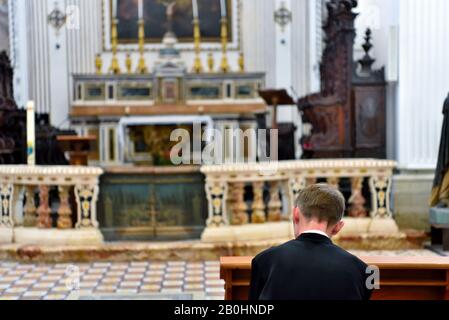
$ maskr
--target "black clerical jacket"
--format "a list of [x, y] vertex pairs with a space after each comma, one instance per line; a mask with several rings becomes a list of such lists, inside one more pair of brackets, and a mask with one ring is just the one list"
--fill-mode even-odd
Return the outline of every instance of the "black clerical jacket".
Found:
[[314, 233], [301, 234], [297, 239], [288, 242], [280, 246], [269, 249], [256, 256], [252, 262], [252, 273], [249, 300], [369, 300], [371, 296], [371, 290], [367, 289], [366, 281], [369, 275], [367, 271], [367, 265], [356, 257], [337, 246], [328, 238], [322, 235]]

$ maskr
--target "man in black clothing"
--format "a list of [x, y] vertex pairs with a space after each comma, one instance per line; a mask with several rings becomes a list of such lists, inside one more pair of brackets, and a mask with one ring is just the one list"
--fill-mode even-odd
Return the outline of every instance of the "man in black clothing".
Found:
[[354, 256], [332, 243], [331, 237], [336, 235], [344, 225], [342, 219], [345, 208], [345, 201], [343, 195], [336, 189], [326, 184], [319, 184], [310, 186], [301, 191], [297, 199], [293, 216], [294, 231], [297, 238], [280, 246], [269, 249], [256, 256], [252, 262], [252, 273], [249, 300], [370, 300], [371, 292], [367, 284], [368, 273], [366, 264]]

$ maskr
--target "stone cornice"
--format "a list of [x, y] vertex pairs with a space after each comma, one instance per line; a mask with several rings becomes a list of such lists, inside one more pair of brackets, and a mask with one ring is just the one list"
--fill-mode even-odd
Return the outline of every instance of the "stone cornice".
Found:
[[66, 166], [38, 166], [16, 165], [2, 165], [0, 168], [0, 183], [11, 183], [21, 185], [74, 185], [97, 184], [99, 176], [103, 174], [103, 169], [96, 167]]
[[207, 176], [205, 177], [210, 180], [233, 181], [247, 181], [260, 178], [267, 180], [287, 179], [292, 176], [315, 177], [343, 177], [368, 176], [373, 174], [384, 175], [391, 175], [397, 164], [395, 161], [387, 160], [365, 159], [331, 159], [327, 160], [308, 160], [286, 161], [259, 163], [246, 163], [203, 166], [200, 171]]

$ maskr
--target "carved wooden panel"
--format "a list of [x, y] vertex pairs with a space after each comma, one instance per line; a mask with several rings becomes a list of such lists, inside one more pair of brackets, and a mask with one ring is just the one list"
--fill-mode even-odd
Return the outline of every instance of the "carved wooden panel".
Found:
[[[356, 87], [354, 90], [355, 128], [355, 147], [357, 150], [362, 149], [384, 149], [386, 141], [385, 114], [385, 91], [384, 87]], [[378, 157], [382, 157], [381, 151], [374, 152]]]

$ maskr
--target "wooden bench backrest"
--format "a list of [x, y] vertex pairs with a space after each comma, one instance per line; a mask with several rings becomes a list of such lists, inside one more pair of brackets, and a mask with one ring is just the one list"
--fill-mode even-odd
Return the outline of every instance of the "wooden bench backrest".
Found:
[[[362, 257], [361, 259], [369, 265], [374, 265], [380, 268], [380, 289], [373, 292], [372, 299], [375, 300], [449, 300], [449, 257]], [[220, 261], [221, 268], [220, 271], [221, 277], [225, 282], [225, 300], [247, 300], [251, 275], [251, 265], [252, 257], [222, 257]]]

